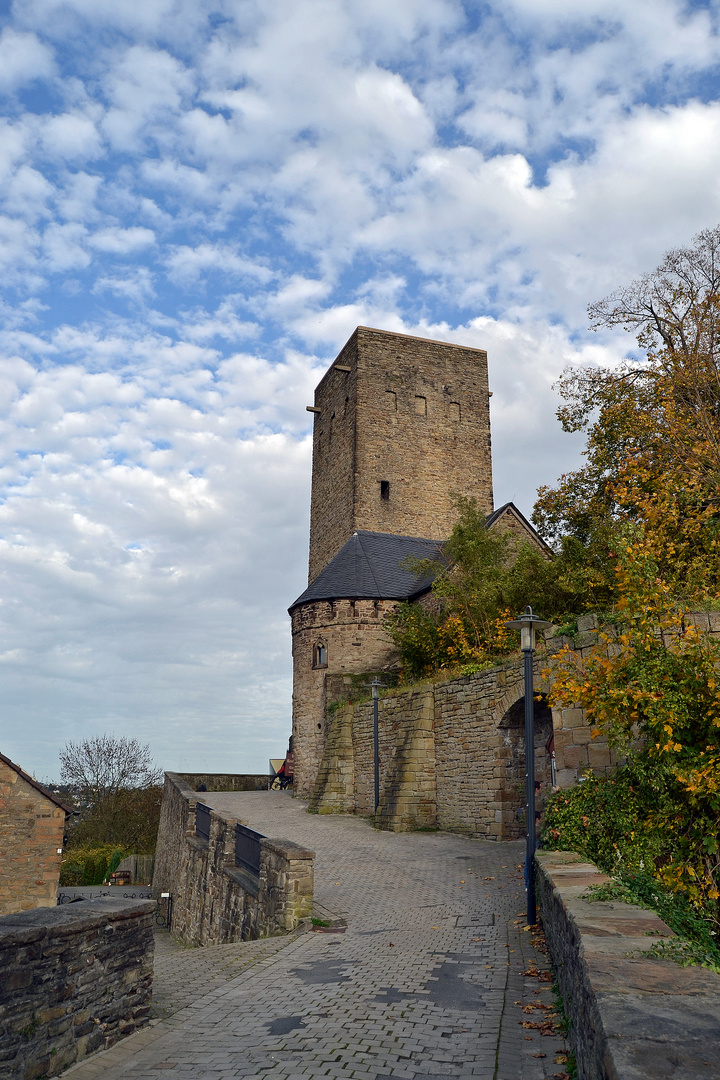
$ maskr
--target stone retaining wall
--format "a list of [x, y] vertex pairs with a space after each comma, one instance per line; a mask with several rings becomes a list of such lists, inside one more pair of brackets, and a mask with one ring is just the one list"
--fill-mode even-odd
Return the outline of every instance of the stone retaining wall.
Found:
[[[501, 666], [466, 676], [386, 693], [380, 700], [380, 802], [378, 823], [396, 830], [429, 826], [494, 839], [514, 839], [525, 835], [523, 673], [523, 660], [513, 660]], [[316, 781], [310, 796], [311, 811], [374, 813], [373, 782], [372, 702], [344, 705], [339, 700], [328, 707], [324, 736], [317, 733], [322, 752]], [[593, 738], [583, 709], [576, 708], [549, 709], [544, 700], [535, 702], [536, 777], [542, 784], [539, 807], [551, 785], [551, 760], [545, 745], [553, 734], [558, 786], [571, 787], [580, 776], [610, 772], [618, 763], [604, 736]], [[549, 631], [534, 661], [534, 687], [541, 696], [548, 690], [542, 674], [562, 647], [570, 646], [581, 659], [598, 641], [596, 617], [589, 614], [578, 619], [578, 632], [573, 639]]]
[[211, 810], [209, 840], [197, 836], [195, 828], [196, 805], [204, 799], [177, 774], [166, 772], [153, 882], [153, 895], [169, 892], [172, 897], [172, 935], [187, 944], [199, 946], [248, 940], [294, 930], [302, 919], [311, 917], [313, 902], [313, 852], [287, 840], [262, 837], [259, 876], [235, 864], [235, 827], [240, 819]]
[[[429, 826], [494, 839], [514, 839], [525, 835], [523, 683], [523, 660], [514, 660], [499, 667], [458, 678], [387, 692], [379, 701], [380, 797], [378, 824], [397, 830]], [[352, 812], [370, 815], [374, 812], [373, 718], [371, 701], [344, 704], [342, 696], [328, 705], [324, 732], [318, 732], [315, 751], [320, 764], [310, 798], [310, 810], [323, 813]], [[601, 775], [613, 771], [618, 761], [605, 736], [594, 736], [583, 709], [575, 707], [551, 709], [540, 699], [535, 708], [536, 778], [541, 782], [540, 809], [551, 784], [551, 762], [545, 745], [553, 735], [558, 787], [569, 788], [583, 775]], [[600, 641], [596, 615], [580, 616], [576, 635], [565, 638], [552, 629], [545, 634], [534, 662], [535, 694], [544, 695], [549, 687], [542, 673], [551, 667], [553, 656], [568, 646], [581, 662]], [[720, 639], [720, 613], [693, 613], [686, 617], [712, 638]], [[602, 641], [609, 654], [619, 646]]]
[[[517, 664], [457, 679], [386, 694], [379, 701], [380, 798], [377, 824], [397, 831], [427, 826], [491, 838], [512, 839], [524, 834], [524, 734], [522, 710], [512, 709], [523, 696], [522, 666]], [[368, 701], [339, 707], [330, 714], [324, 753], [308, 809], [322, 813], [345, 812], [373, 815], [374, 809], [373, 703]], [[553, 727], [550, 710], [539, 702], [536, 712], [536, 775], [550, 788], [550, 767], [545, 745]], [[536, 681], [539, 685], [543, 658], [537, 658]]]
[[716, 1076], [720, 1053], [720, 976], [699, 967], [683, 968], [671, 962], [639, 955], [654, 943], [674, 935], [655, 913], [625, 903], [591, 902], [583, 898], [589, 886], [607, 881], [607, 876], [572, 852], [537, 852], [537, 886], [542, 922], [571, 1028], [570, 1034], [578, 1066], [578, 1080], [658, 1080], [673, 1077], [691, 1080]]
[[53, 908], [42, 908], [0, 917], [0, 1075], [6, 1080], [26, 1080], [59, 1074], [67, 1066], [135, 1031], [149, 1021], [153, 965], [153, 901], [136, 901], [103, 897]]

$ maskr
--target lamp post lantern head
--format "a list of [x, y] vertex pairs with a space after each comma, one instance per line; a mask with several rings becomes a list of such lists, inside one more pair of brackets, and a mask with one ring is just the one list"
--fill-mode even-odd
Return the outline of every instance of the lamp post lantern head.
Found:
[[505, 624], [507, 628], [519, 629], [521, 633], [521, 649], [524, 651], [533, 651], [535, 647], [535, 635], [537, 631], [548, 629], [552, 624], [533, 613], [531, 606], [529, 604], [523, 613], [517, 619], [509, 621]]
[[378, 700], [378, 691], [380, 688], [384, 688], [388, 685], [379, 681], [377, 674], [374, 677], [372, 682], [367, 684], [363, 684], [371, 689], [372, 697], [374, 700]]

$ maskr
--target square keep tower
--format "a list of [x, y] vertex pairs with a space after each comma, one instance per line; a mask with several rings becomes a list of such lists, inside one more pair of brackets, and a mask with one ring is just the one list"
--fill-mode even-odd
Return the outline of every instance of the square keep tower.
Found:
[[309, 578], [311, 583], [357, 530], [444, 540], [451, 532], [457, 515], [452, 503], [453, 493], [476, 498], [480, 510], [489, 515], [493, 509], [487, 353], [482, 350], [358, 326], [315, 391]]

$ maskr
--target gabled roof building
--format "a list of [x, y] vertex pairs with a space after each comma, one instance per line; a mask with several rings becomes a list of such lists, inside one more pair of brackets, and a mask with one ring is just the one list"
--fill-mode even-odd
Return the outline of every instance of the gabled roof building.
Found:
[[73, 810], [7, 757], [0, 753], [0, 916], [40, 907], [56, 906], [66, 818]]

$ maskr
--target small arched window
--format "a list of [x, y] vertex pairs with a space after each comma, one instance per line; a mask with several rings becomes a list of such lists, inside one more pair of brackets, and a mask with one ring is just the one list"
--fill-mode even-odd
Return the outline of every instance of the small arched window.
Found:
[[313, 647], [313, 668], [327, 668], [327, 645], [323, 642], [316, 642]]

